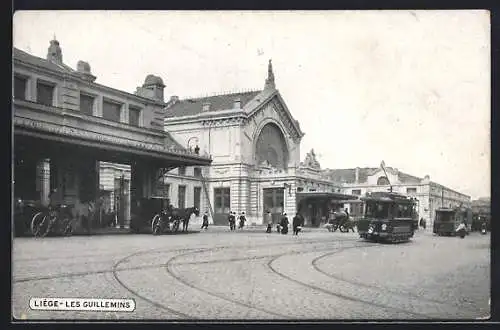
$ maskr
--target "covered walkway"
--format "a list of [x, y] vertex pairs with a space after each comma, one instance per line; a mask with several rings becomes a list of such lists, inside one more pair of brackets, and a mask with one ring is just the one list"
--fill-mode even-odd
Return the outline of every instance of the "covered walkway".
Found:
[[358, 196], [331, 192], [296, 192], [297, 210], [304, 218], [305, 221], [304, 226], [318, 227], [328, 222], [331, 213], [339, 209], [343, 209], [345, 202], [358, 199]]

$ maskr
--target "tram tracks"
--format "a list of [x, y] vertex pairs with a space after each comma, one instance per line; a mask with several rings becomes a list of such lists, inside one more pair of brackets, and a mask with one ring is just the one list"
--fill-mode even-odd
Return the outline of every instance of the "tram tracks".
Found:
[[327, 253], [322, 255], [321, 255], [312, 260], [311, 264], [314, 269], [328, 277], [338, 281], [343, 282], [357, 286], [380, 291], [403, 297], [407, 297], [415, 299], [424, 302], [447, 305], [451, 305], [462, 308], [464, 305], [458, 305], [454, 303], [444, 301], [436, 299], [426, 298], [416, 294], [410, 292], [406, 292], [392, 289], [385, 287], [374, 285], [364, 283], [360, 281], [351, 280], [328, 272], [320, 268], [318, 264], [320, 260], [321, 260], [335, 254], [336, 253]]
[[[289, 318], [289, 316], [264, 309], [254, 305], [243, 302], [239, 300], [233, 299], [216, 292], [194, 285], [177, 274], [173, 268], [174, 262], [178, 258], [199, 253], [210, 252], [222, 249], [233, 248], [236, 246], [232, 245], [230, 246], [200, 249], [183, 253], [170, 258], [163, 264], [159, 266], [165, 268], [168, 274], [175, 280], [191, 289], [243, 307], [259, 311], [271, 315], [283, 318], [284, 319]], [[126, 260], [125, 258], [114, 265], [115, 271], [113, 271], [113, 275], [116, 280], [123, 288], [137, 297], [151, 304], [156, 307], [182, 317], [199, 319], [198, 316], [189, 315], [185, 313], [155, 301], [147, 297], [126, 285], [119, 277], [117, 273], [128, 269], [116, 269], [120, 263]], [[262, 256], [242, 258], [236, 258], [224, 259], [223, 262], [258, 259], [262, 259], [276, 256], [276, 254]], [[318, 249], [312, 249], [314, 250], [288, 252], [284, 253], [279, 253], [278, 256], [290, 254], [305, 253], [314, 251], [318, 251]], [[265, 245], [263, 246], [284, 245], [301, 245], [305, 242], [295, 242], [297, 243], [279, 244]], [[200, 262], [204, 264], [221, 262], [221, 260], [211, 260], [211, 261]], [[312, 241], [308, 244], [314, 243], [318, 244], [325, 243], [325, 241]], [[176, 263], [176, 265], [189, 264], [194, 264], [192, 263]], [[327, 250], [331, 251], [332, 247], [328, 247]], [[140, 253], [142, 254], [147, 253], [147, 251]], [[332, 241], [328, 241], [330, 244]]]
[[[40, 280], [82, 276], [96, 274], [111, 273], [118, 284], [128, 292], [151, 305], [181, 318], [196, 319], [201, 317], [186, 313], [179, 309], [155, 300], [139, 292], [133, 287], [128, 284], [121, 278], [120, 273], [125, 271], [144, 270], [155, 268], [165, 268], [167, 272], [175, 281], [192, 289], [245, 308], [259, 311], [278, 318], [289, 319], [290, 316], [266, 309], [244, 301], [231, 298], [223, 293], [213, 291], [195, 284], [187, 280], [176, 270], [176, 266], [202, 264], [211, 264], [240, 261], [261, 260], [272, 258], [265, 265], [273, 274], [302, 286], [338, 298], [372, 306], [386, 310], [398, 310], [394, 307], [354, 297], [315, 286], [284, 274], [274, 267], [273, 263], [279, 258], [288, 255], [294, 255], [315, 252], [328, 251], [313, 260], [315, 270], [321, 272], [316, 266], [317, 262], [323, 258], [349, 249], [376, 246], [381, 244], [364, 243], [346, 247], [338, 246], [329, 246], [321, 247], [322, 244], [335, 244], [345, 242], [359, 242], [359, 240], [323, 240], [299, 241], [291, 243], [281, 242], [274, 244], [250, 245], [228, 245], [224, 246], [175, 249], [166, 250], [159, 248], [139, 251], [126, 256], [114, 263], [111, 269], [55, 275], [49, 276], [14, 280], [15, 283]], [[281, 246], [305, 245], [312, 245], [311, 248], [263, 255], [220, 259], [182, 262], [179, 259], [201, 253], [205, 253], [228, 249], [251, 248]], [[177, 253], [165, 262], [160, 264], [125, 267], [121, 268], [120, 266], [133, 258], [154, 253]], [[427, 318], [428, 316], [403, 309], [398, 309], [403, 313], [421, 318]], [[343, 279], [335, 279], [343, 282]]]
[[[75, 277], [79, 277], [97, 274], [111, 273], [113, 266], [109, 269], [93, 270], [78, 272], [73, 272], [43, 275], [28, 276], [20, 278], [13, 278], [12, 283], [19, 283], [46, 280], [50, 280]], [[301, 240], [303, 241], [287, 243], [287, 242], [268, 244], [261, 244], [248, 246], [246, 245], [228, 245], [218, 246], [211, 248], [207, 247], [204, 249], [209, 249], [213, 251], [224, 249], [235, 248], [235, 249], [252, 247], [250, 248], [281, 246], [299, 245], [308, 244], [306, 245], [324, 242], [331, 242], [333, 241], [321, 240]], [[162, 253], [182, 253], [187, 251], [191, 251], [203, 249], [202, 247], [194, 248], [189, 248], [167, 249], [159, 247], [159, 248], [144, 250], [127, 255], [117, 261], [117, 262], [121, 264], [126, 260], [134, 256], [143, 254]], [[152, 265], [122, 268], [120, 270], [154, 269], [162, 267], [162, 264], [156, 264]], [[45, 261], [45, 258], [41, 259]], [[72, 257], [67, 257], [68, 259]], [[220, 261], [224, 262], [225, 260]]]
[[[307, 283], [303, 281], [284, 274], [277, 269], [273, 264], [276, 260], [283, 256], [276, 256], [267, 262], [266, 266], [275, 274], [280, 277], [287, 280], [297, 284], [300, 286], [331, 296], [345, 300], [372, 306], [386, 310], [393, 311], [397, 311], [420, 318], [428, 318], [428, 316], [424, 314], [411, 311], [406, 309], [398, 308], [388, 305], [368, 300], [358, 298], [338, 292], [331, 291], [321, 287]], [[338, 250], [327, 253], [324, 255], [331, 255], [339, 253], [351, 249], [369, 246], [371, 247], [376, 246], [381, 246], [376, 243], [375, 244], [363, 245], [358, 245], [340, 248]]]
[[[210, 250], [207, 251], [189, 252], [170, 258], [165, 265], [167, 273], [181, 283], [193, 290], [204, 293], [217, 298], [251, 309], [260, 311], [273, 316], [277, 316], [288, 320], [291, 316], [279, 313], [262, 308], [254, 304], [250, 304], [236, 299], [231, 298], [226, 295], [195, 285], [185, 279], [173, 269], [173, 261], [179, 258], [198, 253], [209, 252]], [[332, 247], [326, 247], [328, 248], [296, 251], [292, 251], [269, 255], [255, 257], [226, 259], [224, 261], [237, 261], [254, 260], [271, 258], [273, 260], [288, 255], [294, 255], [322, 251], [331, 251]], [[211, 261], [199, 262], [196, 264], [207, 264], [221, 262], [218, 260], [213, 260]], [[192, 263], [182, 263], [175, 263], [175, 265], [186, 265]], [[344, 250], [341, 248], [331, 253], [340, 252]], [[366, 244], [364, 245], [354, 246], [356, 247], [367, 246]], [[334, 242], [343, 242], [341, 240]], [[370, 246], [374, 246], [378, 244], [373, 244]], [[352, 240], [343, 240], [348, 241], [352, 242]]]

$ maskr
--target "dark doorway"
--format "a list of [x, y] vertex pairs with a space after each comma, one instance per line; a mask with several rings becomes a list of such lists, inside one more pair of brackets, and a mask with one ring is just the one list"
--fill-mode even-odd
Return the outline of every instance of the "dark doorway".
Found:
[[277, 223], [279, 222], [284, 211], [284, 188], [264, 188], [263, 191], [263, 208], [264, 214], [270, 211], [271, 213], [273, 223]]
[[214, 188], [214, 224], [219, 225], [228, 225], [228, 217], [230, 210], [230, 188]]

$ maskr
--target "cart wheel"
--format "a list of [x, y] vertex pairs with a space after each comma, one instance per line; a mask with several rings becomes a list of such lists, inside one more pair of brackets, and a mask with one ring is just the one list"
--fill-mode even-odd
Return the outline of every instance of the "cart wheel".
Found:
[[48, 215], [44, 215], [43, 212], [38, 212], [33, 218], [31, 224], [31, 231], [34, 237], [44, 237], [48, 234], [49, 228], [49, 220]]
[[71, 236], [73, 231], [72, 224], [71, 226], [71, 221], [67, 220], [67, 223], [63, 234], [66, 236]]
[[155, 235], [159, 235], [161, 231], [160, 224], [160, 219], [159, 215], [155, 215], [152, 221], [152, 234]]

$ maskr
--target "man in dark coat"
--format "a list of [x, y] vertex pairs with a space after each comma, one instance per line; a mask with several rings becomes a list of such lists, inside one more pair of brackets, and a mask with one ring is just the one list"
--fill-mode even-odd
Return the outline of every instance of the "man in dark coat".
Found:
[[229, 219], [230, 231], [235, 230], [235, 223], [236, 219], [234, 214], [235, 213], [231, 211], [229, 215]]
[[245, 212], [242, 212], [239, 218], [239, 229], [243, 229], [246, 221]]
[[203, 221], [201, 229], [206, 228], [204, 229], [208, 229], [208, 215], [206, 211], [203, 216]]
[[302, 218], [298, 212], [297, 212], [295, 217], [293, 219], [293, 235], [298, 235], [299, 230], [300, 232], [300, 227], [303, 225], [302, 220]]
[[289, 223], [288, 218], [286, 213], [284, 213], [280, 223], [281, 227], [281, 233], [283, 234], [287, 234], [288, 232], [288, 225]]

